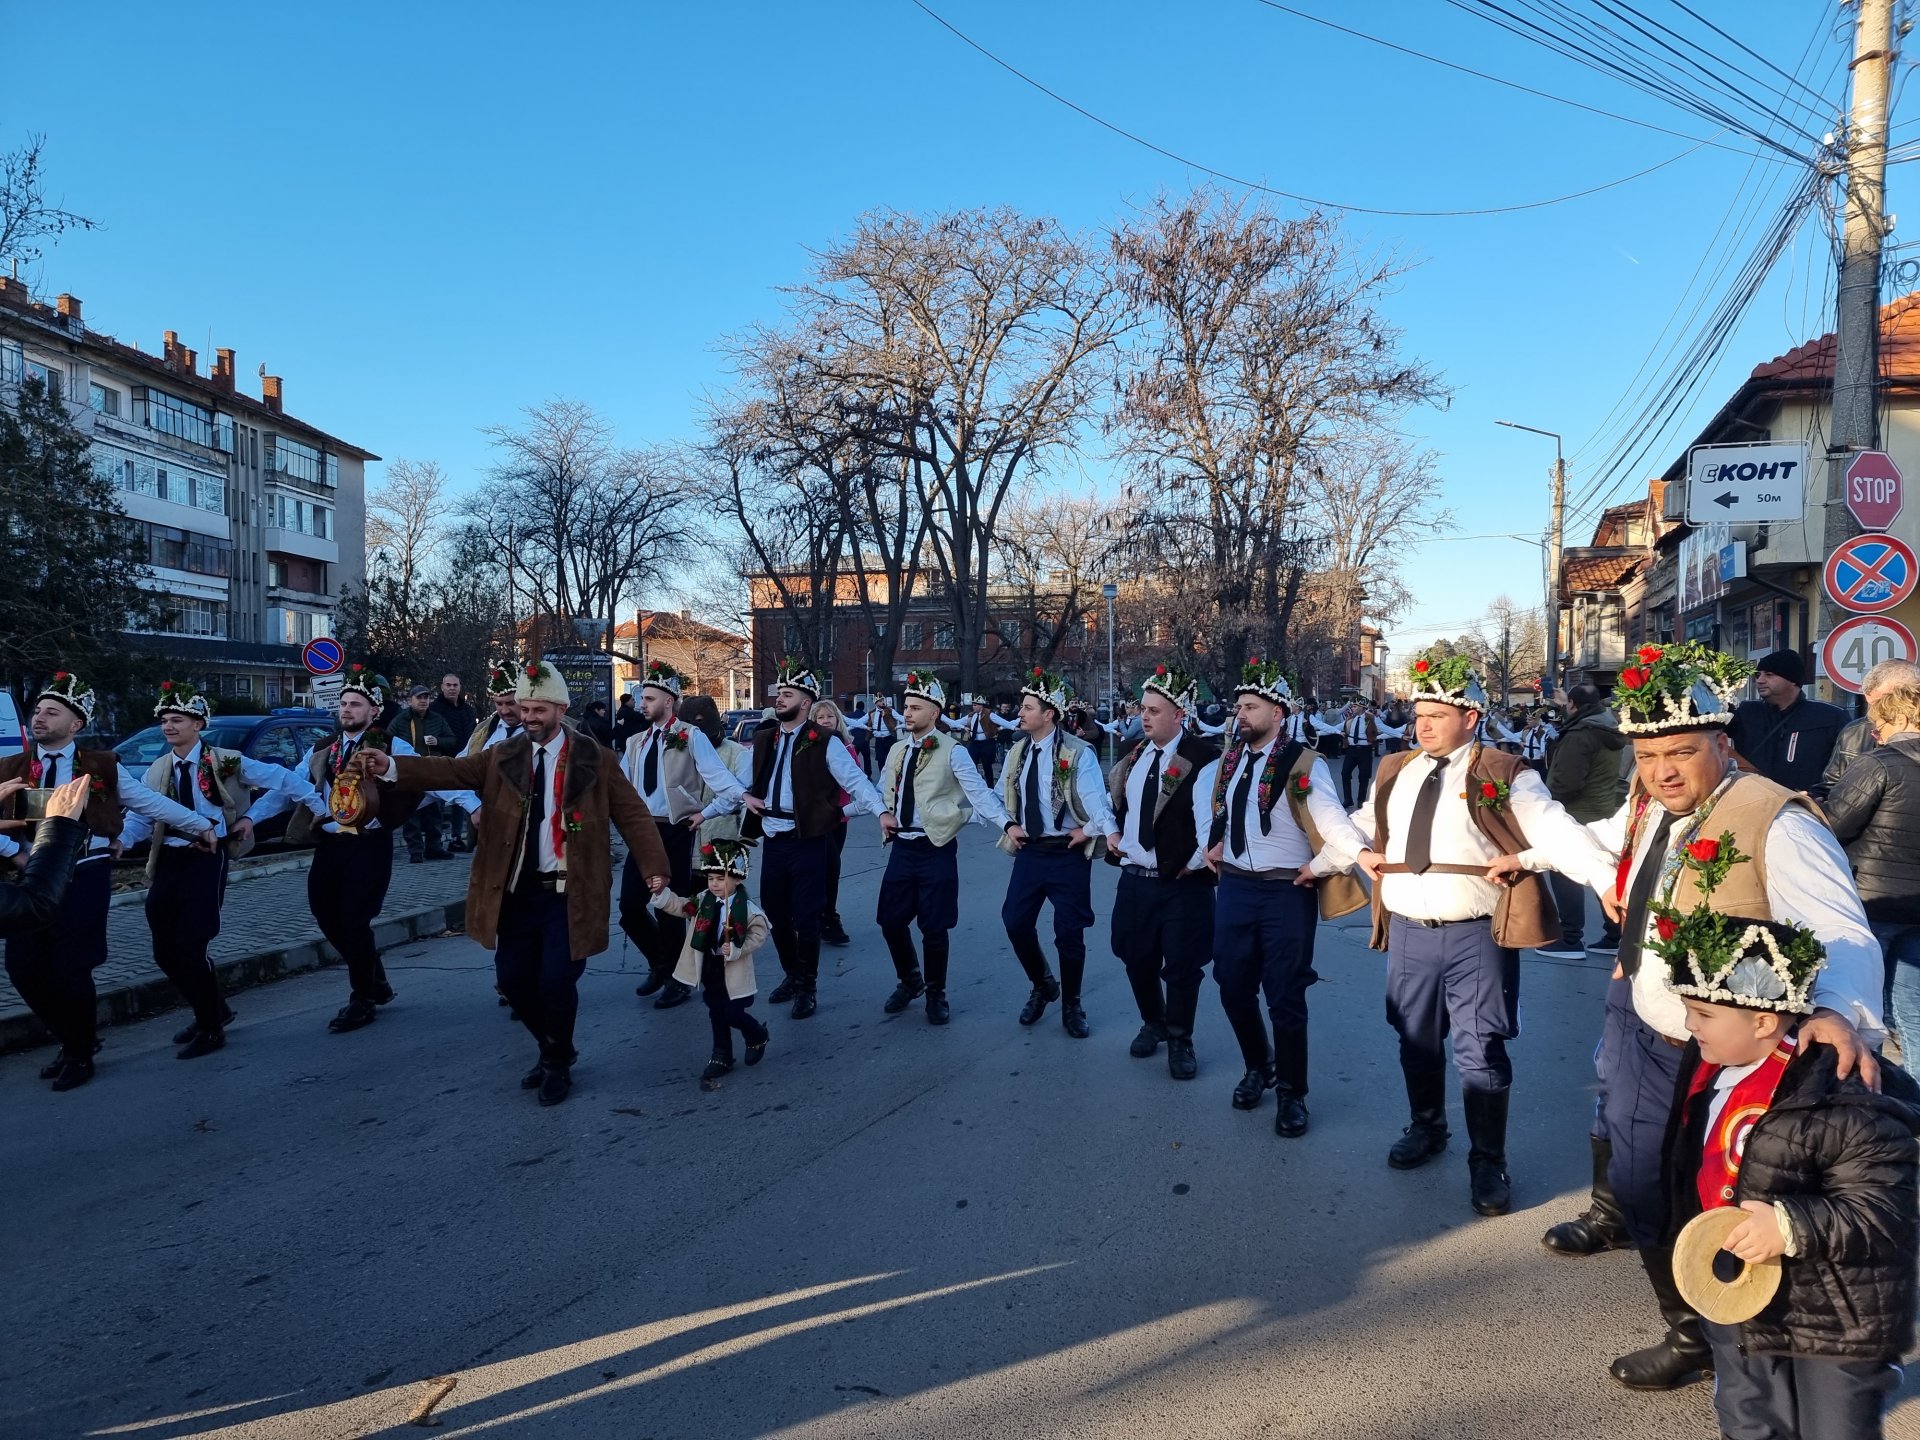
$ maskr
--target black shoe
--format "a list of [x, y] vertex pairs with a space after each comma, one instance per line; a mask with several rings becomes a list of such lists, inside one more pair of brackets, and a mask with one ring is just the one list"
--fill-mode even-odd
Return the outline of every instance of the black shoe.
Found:
[[51, 1091], [64, 1092], [88, 1083], [95, 1075], [95, 1066], [92, 1058], [71, 1058], [64, 1061], [52, 1079]]
[[520, 1081], [520, 1087], [524, 1090], [532, 1090], [539, 1089], [544, 1083], [547, 1072], [544, 1060], [543, 1061], [534, 1066]]
[[1642, 1391], [1666, 1391], [1713, 1377], [1712, 1351], [1703, 1345], [1696, 1348], [1676, 1342], [1675, 1335], [1671, 1335], [1657, 1344], [1619, 1357], [1610, 1365], [1609, 1374], [1624, 1388]]
[[731, 1056], [714, 1055], [705, 1066], [700, 1078], [703, 1086], [709, 1085], [731, 1071], [735, 1063]]
[[1470, 1144], [1469, 1160], [1471, 1201], [1475, 1212], [1483, 1216], [1506, 1215], [1511, 1203], [1510, 1180], [1506, 1170], [1505, 1147], [1510, 1097], [1510, 1091], [1486, 1091], [1467, 1089], [1462, 1096]]
[[823, 942], [839, 947], [850, 946], [851, 939], [837, 915], [830, 915], [822, 918], [821, 937]]
[[355, 999], [339, 1011], [328, 1024], [328, 1029], [333, 1033], [346, 1033], [370, 1025], [378, 1017], [373, 1001]]
[[397, 993], [390, 984], [383, 980], [376, 985], [372, 998], [375, 1005], [385, 1006], [397, 998]]
[[1258, 1107], [1266, 1090], [1274, 1085], [1274, 1077], [1271, 1070], [1248, 1069], [1232, 1093], [1232, 1107], [1241, 1110], [1251, 1110]]
[[1149, 1058], [1155, 1054], [1160, 1044], [1168, 1038], [1165, 1025], [1159, 1022], [1145, 1022], [1129, 1046], [1129, 1054], [1134, 1058], [1140, 1059]]
[[1309, 1114], [1303, 1097], [1293, 1091], [1282, 1088], [1276, 1091], [1277, 1111], [1274, 1129], [1277, 1136], [1288, 1138], [1297, 1138], [1305, 1134], [1309, 1127]]
[[187, 1060], [202, 1057], [222, 1049], [225, 1043], [223, 1027], [216, 1027], [198, 1030], [177, 1054], [176, 1059]]
[[804, 1019], [813, 1016], [817, 1009], [817, 994], [812, 990], [805, 990], [795, 994], [790, 1014], [793, 1019]]
[[501, 1007], [508, 1007], [511, 1003], [505, 995], [497, 993], [497, 1004]]
[[543, 1081], [539, 1090], [538, 1101], [541, 1106], [551, 1106], [562, 1102], [567, 1098], [571, 1088], [570, 1070], [565, 1066], [546, 1066]]
[[1417, 1168], [1443, 1152], [1447, 1146], [1449, 1134], [1443, 1115], [1416, 1115], [1399, 1140], [1394, 1143], [1388, 1154], [1388, 1163], [1393, 1169], [1408, 1169]]
[[[196, 1020], [173, 1035], [172, 1042], [176, 1045], [187, 1045], [199, 1031], [199, 1022]], [[236, 1017], [231, 1007], [222, 1002], [221, 1026], [232, 1024]]]
[[1501, 1160], [1489, 1158], [1470, 1160], [1470, 1192], [1472, 1207], [1481, 1216], [1496, 1216], [1508, 1213], [1511, 1202], [1510, 1179]]
[[1611, 1155], [1610, 1142], [1593, 1137], [1593, 1180], [1589, 1207], [1579, 1217], [1551, 1226], [1542, 1237], [1542, 1244], [1554, 1253], [1572, 1256], [1586, 1256], [1613, 1249], [1631, 1248], [1633, 1242], [1625, 1229], [1621, 1213], [1611, 1190], [1608, 1175]]
[[882, 1007], [885, 1014], [897, 1014], [906, 1010], [912, 1002], [926, 993], [926, 986], [922, 975], [917, 969], [899, 980], [894, 990]]
[[1168, 1053], [1167, 1058], [1169, 1074], [1175, 1080], [1186, 1081], [1196, 1079], [1198, 1071], [1197, 1060], [1192, 1040], [1182, 1037], [1171, 1037], [1168, 1041]]
[[1043, 1016], [1048, 1005], [1060, 997], [1060, 989], [1057, 979], [1048, 973], [1032, 989], [1028, 1000], [1019, 1015], [1019, 1023], [1024, 1026], [1032, 1026]]
[[1086, 1039], [1090, 1037], [1090, 1027], [1083, 1007], [1077, 998], [1064, 1001], [1061, 1012], [1061, 1017], [1063, 1028], [1069, 1036], [1078, 1039]]
[[64, 1052], [57, 1052], [54, 1058], [38, 1070], [38, 1078], [42, 1080], [53, 1080], [58, 1076], [67, 1062]]
[[769, 1003], [776, 1004], [784, 1003], [792, 999], [799, 991], [799, 984], [793, 976], [789, 975], [769, 994]]
[[449, 847], [450, 852], [457, 853], [465, 853], [469, 848], [464, 839], [455, 839], [450, 842]]
[[651, 995], [658, 991], [670, 981], [670, 972], [656, 970], [650, 972], [646, 980], [636, 987], [635, 994], [643, 998]]
[[654, 1003], [654, 1008], [660, 1010], [673, 1008], [686, 1002], [692, 998], [693, 992], [692, 988], [676, 980], [669, 979]]
[[928, 989], [925, 998], [925, 1014], [929, 1024], [943, 1026], [950, 1022], [951, 1008], [944, 989]]
[[763, 1059], [770, 1041], [770, 1029], [763, 1026], [760, 1040], [746, 1044], [745, 1050], [745, 1064], [750, 1067], [757, 1065]]
[[421, 852], [409, 852], [409, 863], [412, 864], [422, 863], [425, 857]]

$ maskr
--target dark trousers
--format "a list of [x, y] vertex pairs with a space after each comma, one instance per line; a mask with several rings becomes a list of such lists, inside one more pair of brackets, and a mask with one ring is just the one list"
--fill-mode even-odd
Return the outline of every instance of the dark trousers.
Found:
[[111, 864], [105, 856], [76, 865], [64, 900], [48, 924], [12, 934], [6, 940], [5, 969], [21, 998], [71, 1058], [91, 1059], [96, 1047], [96, 993], [91, 971], [107, 959], [106, 926], [111, 890]]
[[1727, 1440], [1801, 1440], [1881, 1440], [1887, 1400], [1900, 1383], [1900, 1370], [1890, 1362], [1849, 1361], [1836, 1358], [1747, 1353], [1741, 1349], [1739, 1328], [1705, 1321], [1701, 1323], [1714, 1355], [1714, 1401], [1720, 1429]]
[[393, 832], [382, 827], [353, 834], [318, 833], [308, 880], [308, 896], [311, 912], [328, 942], [340, 953], [348, 968], [352, 999], [375, 1001], [387, 982], [372, 932], [373, 922], [381, 911], [391, 880], [393, 857]]
[[750, 1014], [753, 995], [734, 998], [729, 996], [724, 973], [724, 961], [719, 955], [707, 954], [701, 958], [701, 991], [709, 1016], [713, 1039], [714, 1057], [732, 1058], [731, 1032], [737, 1030], [748, 1044], [762, 1043], [767, 1037], [767, 1027]]
[[998, 747], [996, 740], [987, 740], [970, 740], [966, 742], [966, 749], [970, 759], [974, 764], [982, 779], [992, 784]]
[[[1562, 934], [1559, 948], [1569, 950], [1585, 950], [1584, 936], [1588, 888], [1556, 871], [1549, 871], [1547, 877], [1560, 919]], [[1619, 938], [1619, 926], [1603, 913], [1602, 940], [1617, 945]]]
[[448, 827], [447, 812], [453, 808], [430, 798], [423, 801], [408, 818], [402, 828], [402, 836], [411, 857], [419, 858], [425, 853], [439, 854], [446, 851], [448, 843]]
[[930, 989], [945, 990], [948, 976], [949, 933], [958, 920], [958, 891], [957, 844], [937, 845], [927, 838], [896, 840], [891, 846], [876, 909], [876, 920], [887, 943], [898, 976], [903, 979], [919, 967], [909, 926], [918, 921], [925, 956], [924, 979]]
[[1124, 965], [1142, 1022], [1165, 1026], [1169, 1036], [1191, 1039], [1204, 970], [1214, 951], [1214, 887], [1203, 876], [1180, 879], [1121, 874], [1111, 920], [1111, 948]]
[[883, 737], [875, 737], [872, 741], [873, 764], [871, 774], [876, 779], [882, 774], [891, 749], [896, 742], [897, 737], [891, 735]]
[[822, 916], [838, 919], [838, 901], [843, 855], [849, 827], [843, 820], [828, 832], [828, 871], [823, 899]]
[[1091, 860], [1081, 852], [1067, 847], [1043, 847], [1030, 842], [1015, 853], [1008, 890], [1003, 904], [1002, 921], [1014, 951], [1029, 979], [1039, 985], [1049, 972], [1038, 936], [1037, 923], [1042, 905], [1052, 904], [1055, 947], [1059, 958], [1061, 990], [1065, 999], [1079, 999], [1085, 972], [1085, 931], [1094, 921], [1091, 899]]
[[1631, 981], [1620, 979], [1610, 982], [1601, 1052], [1605, 1067], [1602, 1123], [1611, 1145], [1609, 1180], [1623, 1214], [1624, 1224], [1638, 1247], [1651, 1250], [1665, 1239], [1669, 1200], [1661, 1176], [1667, 1129], [1674, 1102], [1683, 1047], [1673, 1045], [1639, 1018], [1633, 1007]]
[[1497, 946], [1485, 918], [1427, 927], [1394, 915], [1391, 921], [1386, 1001], [1387, 1019], [1400, 1036], [1400, 1060], [1411, 1096], [1421, 1086], [1444, 1085], [1447, 1041], [1451, 1035], [1453, 1058], [1463, 1091], [1503, 1092], [1511, 1086], [1512, 1069], [1505, 1042], [1518, 1035], [1519, 964], [1517, 951]]
[[[1341, 765], [1341, 789], [1345, 808], [1352, 809], [1365, 799], [1370, 785], [1373, 767], [1373, 754], [1370, 746], [1365, 744], [1348, 744]], [[1354, 783], [1356, 775], [1358, 779], [1357, 792]]]
[[210, 853], [193, 846], [163, 846], [145, 902], [155, 961], [192, 1007], [196, 1022], [207, 1029], [221, 1027], [223, 1011], [216, 973], [208, 955], [208, 946], [219, 933], [228, 866], [225, 847]]
[[[1311, 960], [1318, 916], [1316, 891], [1290, 883], [1253, 879], [1224, 871], [1218, 886], [1214, 935], [1214, 977], [1221, 991], [1222, 1006], [1238, 1040], [1248, 1069], [1266, 1070], [1281, 1038], [1304, 1032], [1309, 1022], [1306, 992], [1318, 979]], [[1264, 993], [1275, 1041], [1270, 1043], [1258, 1003]], [[1305, 1094], [1304, 1075], [1293, 1088]]]
[[793, 829], [766, 839], [760, 880], [760, 902], [766, 912], [775, 949], [785, 974], [796, 982], [802, 991], [811, 992], [817, 984], [823, 904], [832, 844], [830, 834], [803, 838]]
[[[623, 863], [618, 906], [619, 923], [623, 931], [648, 962], [651, 971], [670, 973], [676, 964], [685, 938], [686, 920], [650, 906], [651, 892], [631, 852]], [[669, 886], [677, 895], [688, 896], [693, 888], [692, 865], [695, 833], [683, 824], [656, 822], [658, 833], [669, 862]]]
[[572, 959], [566, 895], [535, 886], [511, 890], [502, 899], [495, 949], [496, 985], [515, 1015], [536, 1039], [542, 1060], [563, 1066], [571, 1064], [575, 1058], [573, 1039], [578, 1008], [577, 982], [585, 970], [585, 961]]

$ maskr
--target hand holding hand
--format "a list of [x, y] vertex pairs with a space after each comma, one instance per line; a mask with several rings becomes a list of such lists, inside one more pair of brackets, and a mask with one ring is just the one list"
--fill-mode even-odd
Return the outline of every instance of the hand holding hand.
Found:
[[697, 832], [705, 820], [704, 814], [696, 811], [682, 822], [689, 830]]
[[1077, 846], [1084, 843], [1087, 837], [1084, 828], [1076, 826], [1069, 833], [1068, 837], [1072, 845]]
[[763, 798], [749, 793], [744, 798], [743, 803], [746, 810], [756, 815], [764, 813], [767, 807], [767, 803]]
[[1760, 1263], [1780, 1258], [1785, 1252], [1785, 1240], [1770, 1202], [1746, 1201], [1740, 1206], [1749, 1216], [1729, 1233], [1721, 1247], [1749, 1264]]
[[194, 848], [206, 853], [213, 853], [217, 851], [219, 846], [219, 841], [213, 826], [209, 826], [194, 837], [193, 842]]
[[1292, 884], [1298, 887], [1313, 889], [1317, 884], [1318, 878], [1314, 873], [1310, 864], [1300, 866]]
[[662, 875], [651, 875], [645, 878], [651, 894], [658, 894], [667, 889], [669, 877]]
[[1625, 914], [1624, 906], [1611, 889], [1610, 889], [1600, 894], [1600, 903], [1605, 914], [1617, 927], [1624, 920]]
[[1211, 846], [1205, 853], [1204, 860], [1209, 870], [1218, 876], [1222, 866], [1224, 851], [1224, 842]]
[[891, 840], [898, 833], [900, 826], [896, 816], [890, 811], [882, 813], [878, 818], [879, 824], [884, 840]]

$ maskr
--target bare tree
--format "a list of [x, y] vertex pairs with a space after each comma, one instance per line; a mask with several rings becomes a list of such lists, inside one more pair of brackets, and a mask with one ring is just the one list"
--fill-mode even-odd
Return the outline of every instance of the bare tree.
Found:
[[92, 230], [99, 227], [96, 221], [47, 201], [43, 160], [45, 135], [30, 132], [21, 147], [0, 155], [0, 265], [12, 261], [32, 265], [45, 253], [41, 241], [53, 240], [72, 230]]
[[457, 512], [457, 503], [448, 491], [450, 481], [437, 462], [399, 459], [389, 463], [381, 484], [366, 497], [366, 539], [369, 575], [391, 582], [391, 602], [397, 621], [403, 626], [411, 624], [419, 608], [421, 587], [427, 579], [434, 560], [449, 538], [448, 522]]
[[989, 666], [1000, 661], [1006, 679], [1037, 664], [1052, 670], [1063, 644], [1103, 612], [1101, 585], [1109, 578], [1121, 534], [1113, 507], [1093, 498], [1057, 494], [1012, 501], [1002, 515], [997, 534], [995, 604], [987, 633], [1000, 641], [1001, 651], [987, 655]]

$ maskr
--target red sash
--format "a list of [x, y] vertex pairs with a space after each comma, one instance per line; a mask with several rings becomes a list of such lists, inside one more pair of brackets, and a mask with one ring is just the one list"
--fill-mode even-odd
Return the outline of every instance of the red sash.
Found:
[[[1797, 1033], [1784, 1036], [1772, 1053], [1751, 1073], [1735, 1084], [1706, 1136], [1697, 1181], [1698, 1194], [1703, 1210], [1732, 1205], [1747, 1140], [1754, 1125], [1770, 1106], [1782, 1076], [1797, 1047]], [[1702, 1063], [1695, 1072], [1689, 1088], [1689, 1103], [1712, 1086], [1722, 1067]]]

